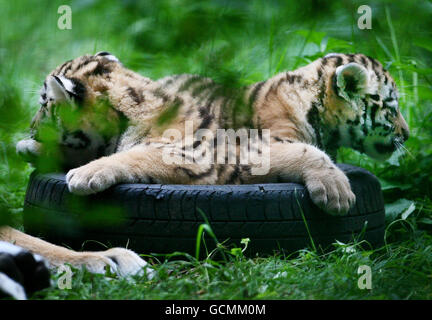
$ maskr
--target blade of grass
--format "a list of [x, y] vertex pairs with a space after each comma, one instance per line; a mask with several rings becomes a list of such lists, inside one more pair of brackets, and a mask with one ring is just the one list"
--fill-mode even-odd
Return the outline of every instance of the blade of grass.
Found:
[[311, 242], [312, 247], [315, 253], [317, 253], [317, 249], [314, 242], [313, 238], [310, 232], [309, 227], [308, 225], [301, 206], [298, 200], [297, 193], [297, 189], [295, 189], [294, 192], [295, 197], [301, 213], [302, 218], [306, 228], [309, 238]]
[[[204, 230], [208, 232], [215, 242], [216, 247], [218, 247], [219, 242], [216, 236], [213, 231], [205, 213], [199, 208], [197, 208], [197, 210], [201, 215], [206, 223], [200, 225], [198, 229], [196, 241], [196, 259], [199, 260], [200, 247], [201, 243], [202, 237]], [[224, 252], [221, 249], [221, 253], [226, 263], [228, 261], [227, 260]]]
[[[400, 56], [399, 48], [396, 36], [395, 30], [393, 26], [392, 20], [388, 6], [386, 6], [385, 9], [386, 17], [389, 28], [393, 47], [395, 54], [396, 61], [397, 61], [399, 65], [401, 63]], [[400, 85], [401, 97], [403, 102], [405, 103], [406, 101], [406, 97], [404, 87], [404, 80], [402, 71], [398, 66], [398, 70]], [[410, 117], [408, 117], [407, 122], [408, 120], [408, 124], [410, 124]]]

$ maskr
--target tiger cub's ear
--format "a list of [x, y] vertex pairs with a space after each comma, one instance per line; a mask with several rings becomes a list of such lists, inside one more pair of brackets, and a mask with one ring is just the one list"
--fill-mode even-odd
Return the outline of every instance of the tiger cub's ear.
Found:
[[48, 99], [55, 102], [70, 101], [71, 97], [68, 91], [72, 92], [73, 88], [72, 82], [68, 79], [62, 76], [50, 76], [47, 80], [46, 85], [47, 83], [47, 93]]
[[337, 68], [335, 73], [336, 75], [336, 83], [338, 92], [338, 95], [348, 100], [351, 97], [365, 93], [367, 89], [368, 83], [368, 72], [366, 68], [356, 63], [348, 63]]
[[96, 52], [95, 56], [102, 56], [106, 59], [107, 59], [111, 61], [119, 62], [119, 59], [110, 53], [105, 51], [101, 51], [97, 53]]
[[46, 90], [46, 94], [50, 100], [55, 102], [70, 101], [74, 101], [79, 103], [83, 101], [85, 93], [85, 88], [79, 80], [73, 78], [69, 79], [61, 75], [58, 76], [49, 76], [46, 82], [47, 87]]

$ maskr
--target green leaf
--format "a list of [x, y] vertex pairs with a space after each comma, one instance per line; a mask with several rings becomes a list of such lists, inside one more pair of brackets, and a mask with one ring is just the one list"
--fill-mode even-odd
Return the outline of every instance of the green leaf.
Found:
[[432, 44], [430, 40], [431, 39], [425, 38], [418, 38], [413, 41], [413, 42], [416, 46], [421, 47], [432, 52]]
[[241, 240], [241, 244], [244, 244], [244, 248], [240, 251], [244, 252], [247, 248], [248, 246], [249, 241], [250, 243], [250, 238], [242, 238]]
[[343, 40], [330, 37], [327, 40], [326, 48], [326, 52], [332, 52], [345, 51], [343, 50], [349, 51], [353, 49], [353, 44], [350, 42]]
[[299, 30], [294, 33], [296, 33], [302, 36], [309, 42], [316, 43], [314, 44], [320, 45], [326, 35], [326, 33], [325, 32], [321, 32], [310, 30]]
[[403, 198], [398, 200], [393, 203], [385, 205], [386, 219], [392, 221], [396, 220], [399, 216], [404, 220], [415, 210], [415, 202]]
[[245, 244], [246, 245], [250, 242], [250, 238], [242, 238], [241, 240], [241, 244]]
[[404, 220], [409, 217], [409, 216], [415, 209], [415, 203], [413, 203], [407, 208], [409, 209], [407, 209], [402, 213], [401, 218]]
[[[173, 103], [169, 104], [161, 113], [157, 119], [156, 124], [159, 126], [170, 123], [177, 115], [180, 107], [183, 103], [181, 99], [176, 99]], [[161, 94], [162, 96], [162, 93], [158, 93]]]
[[240, 248], [231, 248], [230, 253], [233, 255], [238, 257], [242, 255], [242, 249]]
[[415, 66], [410, 64], [395, 62], [393, 62], [391, 66], [402, 70], [413, 72], [424, 75], [430, 75], [431, 71], [432, 73], [432, 68], [428, 68]]
[[399, 159], [399, 158], [401, 155], [402, 154], [398, 152], [394, 152], [390, 158], [388, 159], [387, 160], [388, 163], [394, 166], [400, 166]]
[[395, 182], [390, 182], [381, 178], [379, 178], [379, 180], [381, 184], [381, 188], [383, 191], [387, 190], [398, 189], [403, 190], [407, 190], [411, 188], [411, 185], [407, 184], [402, 184]]
[[420, 223], [427, 224], [428, 224], [432, 225], [432, 219], [428, 218], [423, 218], [417, 221]]

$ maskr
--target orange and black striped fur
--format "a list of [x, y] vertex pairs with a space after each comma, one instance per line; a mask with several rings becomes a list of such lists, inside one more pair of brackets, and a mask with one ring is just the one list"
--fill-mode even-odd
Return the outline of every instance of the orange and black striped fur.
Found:
[[[175, 75], [154, 81], [125, 68], [116, 57], [104, 51], [94, 55], [86, 55], [66, 62], [57, 68], [45, 79], [40, 98], [41, 107], [33, 120], [31, 139], [20, 141], [17, 146], [18, 152], [25, 156], [38, 156], [46, 151], [40, 128], [47, 123], [54, 124], [58, 133], [58, 142], [65, 168], [70, 168], [66, 179], [71, 192], [83, 195], [98, 192], [118, 183], [207, 184], [232, 184], [283, 181], [299, 182], [305, 184], [314, 203], [331, 214], [345, 214], [355, 202], [347, 177], [335, 165], [331, 158], [340, 146], [350, 147], [376, 158], [388, 158], [408, 137], [408, 128], [398, 108], [398, 93], [393, 79], [378, 61], [362, 54], [330, 54], [294, 71], [284, 72], [233, 93], [210, 79], [194, 75]], [[201, 129], [208, 129], [216, 135], [216, 129], [270, 129], [270, 141], [261, 141], [269, 147], [270, 166], [267, 174], [253, 175], [252, 170], [256, 164], [230, 164], [213, 162], [165, 163], [162, 152], [167, 149], [184, 159], [190, 157], [190, 150], [215, 157], [214, 141], [194, 138], [185, 144], [185, 123], [191, 121], [194, 135]], [[174, 128], [182, 135], [174, 137], [164, 134]], [[71, 122], [64, 114], [74, 114]]]

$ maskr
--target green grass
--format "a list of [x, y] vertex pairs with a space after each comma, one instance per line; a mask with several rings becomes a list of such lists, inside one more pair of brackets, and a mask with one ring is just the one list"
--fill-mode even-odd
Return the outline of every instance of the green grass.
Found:
[[[37, 108], [38, 92], [44, 78], [54, 67], [67, 60], [86, 53], [110, 50], [128, 67], [154, 79], [176, 73], [196, 73], [211, 77], [233, 89], [270, 77], [279, 72], [296, 68], [330, 52], [361, 52], [380, 60], [393, 76], [401, 94], [401, 110], [411, 129], [411, 136], [406, 145], [407, 151], [384, 162], [378, 162], [351, 150], [339, 150], [338, 161], [361, 166], [373, 172], [381, 181], [387, 207], [386, 246], [374, 251], [361, 250], [354, 243], [355, 251], [336, 244], [333, 252], [324, 255], [311, 248], [289, 257], [245, 258], [239, 250], [218, 249], [224, 252], [227, 261], [219, 261], [212, 255], [201, 261], [185, 255], [165, 260], [158, 256], [147, 257], [158, 273], [152, 281], [139, 277], [132, 283], [119, 279], [94, 275], [76, 270], [72, 290], [49, 289], [35, 294], [34, 299], [287, 299], [430, 299], [432, 278], [432, 177], [432, 19], [432, 5], [430, 1], [377, 1], [371, 4], [373, 16], [372, 30], [358, 30], [357, 25], [357, 9], [364, 2], [294, 1], [288, 4], [284, 1], [131, 1], [78, 0], [74, 1], [39, 1], [37, 6], [27, 1], [19, 0], [0, 3], [0, 120], [0, 209], [6, 213], [1, 216], [17, 227], [21, 227], [21, 214], [26, 185], [31, 168], [16, 157], [14, 144], [28, 133], [28, 125]], [[58, 30], [57, 25], [57, 7], [62, 4], [70, 4], [73, 12], [72, 30]], [[357, 286], [359, 265], [369, 265], [372, 270], [373, 290], [360, 290]], [[205, 226], [206, 241], [212, 241]]]
[[[143, 277], [136, 277], [132, 280], [106, 278], [101, 275], [95, 275], [79, 270], [75, 270], [71, 290], [48, 289], [34, 295], [34, 299], [44, 299], [432, 299], [432, 285], [431, 277], [432, 267], [432, 240], [430, 235], [415, 232], [408, 235], [406, 241], [374, 251], [359, 250], [356, 246], [339, 245], [330, 254], [320, 255], [310, 250], [303, 250], [294, 258], [278, 256], [249, 259], [238, 253], [229, 255], [227, 262], [217, 263], [210, 258], [200, 261], [188, 255], [179, 256], [182, 260], [159, 262], [153, 258], [153, 265], [158, 274], [150, 281]], [[370, 266], [372, 273], [372, 290], [359, 290], [358, 285], [359, 275], [356, 270], [363, 265]]]

